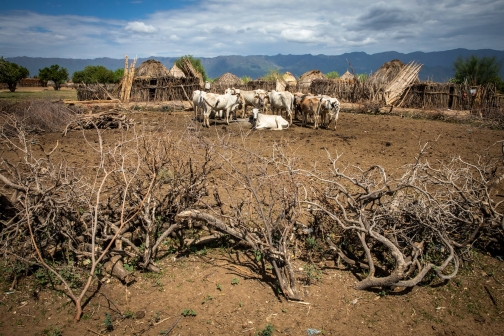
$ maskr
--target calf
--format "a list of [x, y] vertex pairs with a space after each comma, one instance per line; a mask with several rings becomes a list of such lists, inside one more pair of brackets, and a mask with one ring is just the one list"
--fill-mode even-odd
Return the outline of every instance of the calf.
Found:
[[339, 115], [340, 107], [340, 102], [335, 98], [328, 96], [322, 96], [320, 115], [321, 113], [321, 124], [324, 125], [326, 124], [326, 118], [329, 117], [327, 124], [328, 129], [332, 121], [334, 121], [334, 130], [336, 130], [337, 123]]
[[301, 101], [300, 106], [301, 112], [303, 117], [303, 121], [302, 126], [306, 126], [308, 116], [312, 117], [314, 121], [314, 129], [318, 129], [319, 120], [320, 114], [320, 110], [322, 103], [322, 97], [305, 96]]

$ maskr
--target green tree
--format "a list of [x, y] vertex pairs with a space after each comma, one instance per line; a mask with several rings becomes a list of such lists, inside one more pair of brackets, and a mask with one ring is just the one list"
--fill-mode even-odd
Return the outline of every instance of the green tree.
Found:
[[326, 74], [326, 77], [329, 79], [335, 79], [340, 77], [339, 73], [336, 71], [331, 71]]
[[266, 81], [275, 81], [280, 78], [282, 78], [282, 76], [280, 73], [278, 69], [271, 69], [263, 76], [263, 80]]
[[176, 63], [177, 67], [182, 68], [182, 62], [184, 59], [188, 59], [195, 70], [201, 74], [204, 82], [208, 80], [208, 78], [203, 65], [202, 66], [201, 60], [195, 58], [191, 55], [186, 55], [176, 60], [175, 65]]
[[241, 79], [244, 84], [246, 84], [252, 80], [252, 78], [248, 76], [242, 76]]
[[114, 83], [119, 83], [124, 76], [124, 68], [119, 68], [114, 71]]
[[459, 56], [453, 65], [455, 70], [454, 83], [463, 83], [467, 80], [468, 85], [481, 85], [491, 83], [501, 82], [499, 74], [502, 67], [502, 60], [499, 62], [495, 56], [491, 57], [485, 56], [481, 58], [473, 55], [464, 59]]
[[124, 69], [119, 69], [115, 71], [110, 70], [103, 66], [87, 66], [81, 71], [76, 71], [72, 76], [72, 81], [75, 83], [83, 83], [87, 84], [98, 83], [117, 83], [122, 77], [124, 73]]
[[368, 74], [364, 73], [360, 74], [356, 74], [355, 77], [360, 81], [365, 81], [369, 76]]
[[2, 55], [0, 58], [0, 82], [7, 83], [10, 92], [15, 92], [17, 84], [20, 80], [29, 76], [29, 71], [24, 67], [14, 63], [4, 60]]
[[59, 90], [62, 84], [66, 82], [69, 76], [67, 68], [60, 67], [56, 64], [49, 66], [39, 70], [38, 78], [42, 80], [47, 81], [52, 80], [54, 83], [54, 89]]

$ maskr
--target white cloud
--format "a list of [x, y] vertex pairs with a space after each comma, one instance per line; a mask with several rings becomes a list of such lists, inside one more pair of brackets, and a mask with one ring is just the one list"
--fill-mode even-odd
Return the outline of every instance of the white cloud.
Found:
[[145, 23], [137, 21], [133, 21], [135, 22], [130, 22], [126, 25], [125, 30], [128, 31], [136, 33], [143, 33], [150, 34], [155, 33], [159, 30], [158, 29], [151, 25], [146, 25]]
[[[475, 0], [420, 0], [409, 2], [390, 0], [379, 2], [371, 0], [329, 0], [325, 2], [296, 0], [289, 1], [289, 6], [276, 0], [257, 0], [245, 2], [230, 0], [207, 0], [203, 1], [187, 1], [182, 9], [159, 11], [129, 21], [109, 20], [96, 17], [68, 15], [56, 16], [25, 12], [0, 13], [0, 49], [4, 57], [23, 56], [88, 58], [103, 57], [121, 58], [126, 54], [136, 54], [140, 57], [157, 56], [179, 56], [185, 54], [210, 57], [224, 55], [321, 54], [338, 54], [355, 51], [374, 53], [392, 50], [403, 52], [445, 50], [459, 48], [477, 49], [486, 48], [504, 50], [504, 40], [501, 33], [504, 29], [504, 6], [502, 1], [475, 2]], [[135, 39], [130, 34], [140, 34]]]

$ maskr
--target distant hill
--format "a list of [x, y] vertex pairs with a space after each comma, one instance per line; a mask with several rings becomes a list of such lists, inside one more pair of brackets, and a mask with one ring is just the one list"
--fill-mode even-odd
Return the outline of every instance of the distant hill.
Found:
[[[326, 73], [332, 71], [336, 71], [342, 74], [349, 68], [349, 62], [356, 73], [365, 73], [369, 74], [375, 71], [384, 63], [394, 59], [398, 59], [405, 63], [412, 61], [416, 61], [424, 65], [420, 73], [420, 80], [430, 79], [437, 82], [443, 82], [454, 76], [453, 63], [459, 56], [466, 57], [474, 54], [479, 57], [488, 56], [496, 56], [498, 60], [504, 60], [504, 51], [485, 49], [475, 50], [455, 49], [446, 51], [432, 52], [415, 52], [405, 54], [393, 51], [374, 54], [370, 55], [364, 52], [353, 52], [340, 55], [287, 55], [263, 56], [259, 55], [249, 56], [221, 56], [210, 58], [200, 58], [209, 77], [216, 78], [227, 72], [231, 72], [239, 77], [248, 76], [255, 79], [263, 75], [272, 69], [276, 69], [282, 73], [288, 71], [298, 77], [307, 71], [316, 69]], [[14, 62], [27, 68], [30, 72], [30, 76], [38, 75], [39, 69], [55, 64], [68, 69], [70, 75], [89, 65], [101, 65], [113, 70], [124, 67], [124, 59], [101, 58], [89, 59], [45, 58], [23, 57], [12, 57], [5, 60]], [[177, 57], [150, 57], [138, 59], [137, 65], [148, 59], [157, 59], [170, 69]], [[500, 74], [504, 79], [504, 67]]]

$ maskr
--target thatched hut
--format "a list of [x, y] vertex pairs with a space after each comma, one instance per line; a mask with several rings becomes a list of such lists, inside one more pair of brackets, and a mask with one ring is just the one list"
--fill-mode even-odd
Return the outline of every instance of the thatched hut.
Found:
[[321, 71], [317, 70], [311, 70], [300, 76], [298, 83], [298, 87], [301, 89], [306, 88], [304, 89], [309, 88], [313, 80], [318, 79], [326, 79], [326, 77]]
[[350, 81], [354, 79], [354, 75], [352, 74], [347, 70], [339, 79], [341, 80]]
[[372, 74], [367, 80], [368, 83], [380, 86], [389, 84], [399, 73], [405, 66], [403, 62], [397, 59], [384, 63], [374, 74]]
[[130, 101], [135, 102], [157, 102], [175, 100], [187, 100], [192, 91], [200, 88], [200, 78], [186, 76], [175, 64], [170, 71], [160, 62], [156, 60], [147, 60], [135, 69], [135, 74], [132, 85], [130, 97]]
[[242, 80], [237, 76], [229, 72], [224, 74], [213, 82], [215, 84], [223, 86], [230, 86], [228, 87], [237, 86], [243, 84]]
[[184, 78], [186, 77], [183, 71], [174, 64], [172, 68], [169, 71], [169, 76], [176, 78]]
[[295, 77], [292, 73], [288, 72], [287, 72], [282, 76], [284, 81], [289, 85], [293, 85], [293, 86], [297, 85], [297, 81]]
[[169, 70], [160, 62], [156, 60], [151, 59], [144, 62], [138, 66], [135, 70], [135, 78], [140, 77], [158, 78], [161, 77], [169, 76]]

